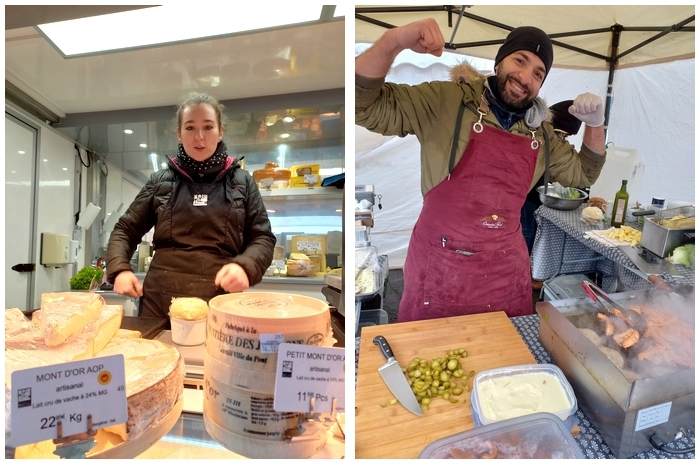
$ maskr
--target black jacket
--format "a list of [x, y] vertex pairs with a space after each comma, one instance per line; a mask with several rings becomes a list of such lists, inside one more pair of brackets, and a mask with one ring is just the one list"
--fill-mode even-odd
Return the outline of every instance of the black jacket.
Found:
[[[252, 177], [236, 163], [234, 159], [228, 158], [224, 168], [217, 178], [219, 182], [227, 182], [230, 187], [228, 191], [233, 198], [227, 197], [227, 201], [240, 201], [244, 208], [234, 216], [238, 224], [231, 225], [231, 234], [237, 231], [236, 237], [229, 236], [226, 241], [234, 244], [227, 262], [239, 264], [246, 272], [251, 286], [260, 282], [265, 272], [271, 263], [276, 239], [271, 230], [270, 222], [259, 191]], [[193, 182], [189, 176], [177, 168], [171, 161], [169, 168], [153, 173], [148, 181], [115, 226], [109, 240], [107, 254], [107, 280], [112, 283], [120, 272], [131, 269], [129, 261], [145, 233], [157, 224], [168, 204], [175, 182]], [[157, 252], [160, 242], [159, 237], [170, 235], [168, 230], [164, 231], [161, 226], [154, 235], [154, 248]], [[205, 259], [207, 257], [193, 255], [192, 260]]]

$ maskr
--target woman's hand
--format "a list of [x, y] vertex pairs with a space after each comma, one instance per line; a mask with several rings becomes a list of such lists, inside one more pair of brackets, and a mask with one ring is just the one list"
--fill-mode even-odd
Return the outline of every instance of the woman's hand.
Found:
[[215, 284], [229, 293], [240, 292], [249, 288], [249, 280], [247, 275], [243, 268], [239, 265], [234, 263], [230, 263], [222, 267], [215, 277]]
[[123, 271], [116, 276], [114, 283], [114, 291], [119, 294], [128, 296], [133, 298], [137, 298], [143, 296], [143, 289], [141, 283], [132, 271]]

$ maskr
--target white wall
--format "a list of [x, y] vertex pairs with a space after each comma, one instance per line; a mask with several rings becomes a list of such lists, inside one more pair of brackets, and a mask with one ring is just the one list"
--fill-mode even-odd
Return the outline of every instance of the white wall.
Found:
[[[41, 233], [47, 233], [65, 234], [72, 238], [74, 219], [73, 214], [75, 181], [74, 174], [76, 151], [73, 143], [48, 126], [44, 126], [40, 130], [38, 148], [38, 164], [39, 188], [38, 188], [36, 225], [37, 229], [35, 262], [36, 266], [34, 288], [34, 305], [38, 307], [42, 293], [57, 291], [70, 291], [69, 281], [74, 272], [74, 265], [64, 265], [57, 268], [51, 267], [45, 267], [40, 264], [41, 243], [40, 241]], [[31, 212], [25, 212], [17, 211], [12, 214], [31, 214]]]
[[[41, 295], [48, 292], [70, 291], [70, 278], [93, 258], [92, 253], [86, 241], [86, 230], [81, 230], [74, 235], [74, 211], [76, 184], [79, 180], [76, 171], [77, 153], [74, 142], [48, 125], [13, 107], [13, 111], [22, 115], [22, 118], [39, 127], [37, 148], [38, 182], [36, 205], [35, 267], [34, 278], [33, 303], [34, 309], [39, 307]], [[41, 233], [50, 233], [66, 235], [79, 240], [80, 246], [77, 265], [69, 264], [56, 267], [45, 267], [40, 264], [41, 244]], [[110, 165], [107, 180], [107, 194], [105, 200], [107, 212], [111, 212], [124, 202], [123, 213], [139, 191], [138, 182], [114, 166]], [[95, 188], [93, 184], [88, 185], [88, 168], [78, 163], [82, 177], [80, 189], [80, 211], [85, 211], [88, 192]], [[25, 215], [28, 223], [34, 211], [5, 211], [5, 214]], [[100, 220], [96, 219], [90, 227], [95, 234], [100, 229]], [[99, 167], [92, 163], [91, 168], [99, 176]], [[85, 150], [81, 149], [83, 161], [87, 162]]]

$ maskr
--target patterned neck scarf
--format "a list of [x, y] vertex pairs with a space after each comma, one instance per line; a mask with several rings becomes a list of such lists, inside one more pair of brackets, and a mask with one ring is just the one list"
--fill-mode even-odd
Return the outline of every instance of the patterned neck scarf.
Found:
[[203, 161], [198, 161], [187, 155], [182, 144], [178, 145], [177, 159], [181, 167], [190, 173], [205, 174], [217, 173], [221, 170], [228, 155], [225, 143], [223, 141], [219, 142], [213, 155], [209, 158]]

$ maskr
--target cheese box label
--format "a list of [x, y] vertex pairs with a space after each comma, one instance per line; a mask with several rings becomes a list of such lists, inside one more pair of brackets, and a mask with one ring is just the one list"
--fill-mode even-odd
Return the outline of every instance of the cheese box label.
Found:
[[[128, 417], [127, 410], [125, 380], [125, 364], [123, 355], [109, 356], [16, 371], [11, 375], [11, 415], [10, 419], [11, 435], [9, 443], [14, 447], [46, 440], [61, 438], [87, 432], [88, 416], [91, 416], [93, 430], [126, 422]], [[59, 422], [62, 430], [61, 437], [57, 437]]]
[[279, 345], [284, 342], [284, 334], [280, 333], [270, 334], [266, 334], [260, 333], [260, 351], [263, 353], [277, 353]]
[[345, 388], [345, 348], [322, 347], [310, 345], [301, 345], [289, 343], [281, 343], [278, 348], [277, 366], [274, 399], [274, 407], [275, 411], [294, 412], [311, 412], [312, 397], [314, 405], [313, 412], [318, 413], [344, 412]]

